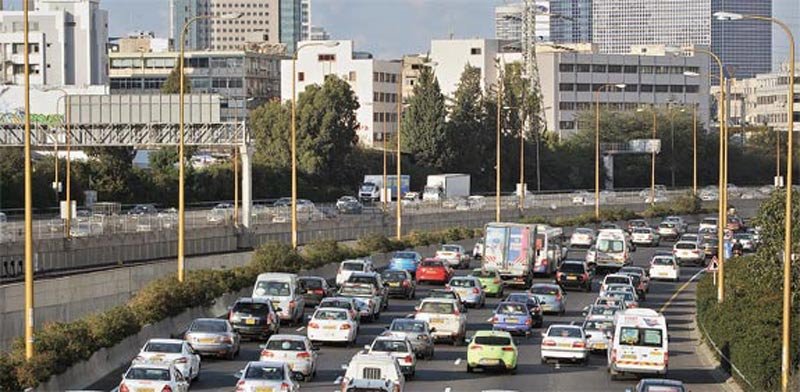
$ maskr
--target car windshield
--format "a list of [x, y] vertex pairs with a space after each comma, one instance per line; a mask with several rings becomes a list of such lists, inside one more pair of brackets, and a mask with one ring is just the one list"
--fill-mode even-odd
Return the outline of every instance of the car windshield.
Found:
[[477, 269], [472, 271], [472, 275], [476, 277], [483, 278], [493, 278], [495, 275], [495, 273], [490, 271]]
[[560, 292], [559, 291], [557, 287], [549, 286], [538, 286], [534, 285], [530, 290], [530, 292], [534, 294], [547, 295], [556, 295]]
[[675, 244], [675, 248], [678, 249], [686, 250], [689, 249], [695, 249], [696, 247], [697, 246], [693, 243], [689, 243], [683, 242], [685, 243], [679, 243]]
[[675, 226], [675, 224], [670, 222], [664, 222], [659, 225], [660, 228], [674, 228]]
[[406, 345], [405, 341], [399, 340], [376, 340], [372, 346], [371, 351], [388, 352], [405, 352], [409, 351]]
[[[590, 311], [590, 315], [613, 316], [617, 312], [618, 308], [616, 307], [601, 305], [594, 305]], [[605, 300], [601, 301], [607, 303], [612, 301]]]
[[197, 320], [192, 323], [189, 329], [190, 332], [195, 332], [218, 333], [227, 332], [227, 325], [225, 320]]
[[446, 291], [440, 290], [433, 290], [429, 292], [428, 297], [431, 298], [439, 298], [454, 299], [457, 297], [454, 293]]
[[717, 219], [713, 218], [704, 218], [702, 221], [703, 224], [711, 224], [716, 225], [717, 223]]
[[476, 345], [499, 346], [507, 346], [511, 345], [511, 339], [507, 337], [497, 336], [476, 336], [473, 341]]
[[612, 321], [598, 320], [589, 320], [584, 323], [583, 330], [594, 330], [605, 331], [613, 329], [614, 325]]
[[513, 293], [507, 296], [506, 301], [508, 302], [531, 303], [538, 303], [537, 297], [528, 295], [523, 293]]
[[459, 247], [455, 246], [445, 245], [441, 247], [441, 251], [448, 252], [456, 252], [456, 253], [460, 251]]
[[614, 292], [610, 292], [606, 293], [606, 295], [614, 298], [618, 298], [623, 300], [627, 302], [634, 301], [633, 294], [629, 292], [617, 291], [612, 291]]
[[390, 330], [398, 332], [412, 332], [421, 333], [425, 331], [425, 328], [423, 322], [413, 321], [401, 321], [395, 320], [391, 325]]
[[582, 336], [581, 329], [572, 327], [551, 327], [548, 333], [549, 337], [576, 338], [581, 338]]
[[495, 313], [502, 314], [527, 314], [527, 310], [524, 305], [520, 304], [507, 303], [505, 304], [500, 304], [497, 309]]
[[181, 353], [182, 349], [182, 343], [177, 343], [155, 342], [149, 342], [144, 349], [145, 352], [168, 353]]
[[662, 330], [658, 329], [641, 328], [631, 327], [621, 327], [620, 332], [619, 341], [621, 345], [637, 346], [660, 347], [662, 346]]
[[424, 302], [420, 309], [421, 313], [449, 314], [453, 313], [455, 308], [452, 303], [440, 302]]
[[454, 279], [449, 282], [450, 286], [455, 287], [474, 287], [476, 286], [476, 282], [474, 280], [468, 279]]
[[340, 290], [340, 294], [345, 295], [354, 295], [359, 296], [371, 295], [373, 294], [373, 290], [371, 286], [359, 285], [346, 285]]
[[579, 228], [575, 230], [575, 233], [582, 234], [591, 234], [594, 232], [590, 229], [584, 228]]
[[290, 286], [288, 282], [280, 281], [258, 281], [255, 291], [257, 295], [274, 296], [290, 296]]
[[352, 276], [348, 279], [348, 283], [366, 284], [373, 285], [377, 285], [376, 277], [372, 276]]
[[405, 272], [401, 271], [386, 271], [381, 274], [381, 275], [384, 280], [391, 281], [395, 281], [402, 280], [406, 279], [406, 275]]
[[665, 266], [672, 266], [674, 263], [672, 259], [664, 257], [657, 257], [652, 260], [652, 264], [654, 265]]
[[277, 339], [273, 339], [268, 342], [266, 346], [266, 350], [295, 351], [306, 351], [305, 342], [301, 340]]
[[630, 278], [627, 276], [607, 276], [604, 283], [607, 285], [612, 284], [630, 284]]
[[338, 321], [347, 320], [347, 311], [329, 310], [319, 310], [314, 314], [313, 318], [317, 320], [325, 320]]
[[323, 300], [320, 305], [320, 307], [329, 307], [336, 308], [351, 309], [352, 305], [350, 302], [341, 300]]
[[125, 379], [130, 380], [137, 380], [160, 381], [170, 381], [170, 374], [168, 369], [146, 368], [132, 368], [126, 373]]
[[249, 302], [238, 302], [233, 306], [232, 310], [237, 313], [257, 314], [268, 313], [269, 311], [269, 303]]
[[735, 239], [744, 240], [751, 240], [751, 235], [746, 233], [738, 233], [740, 234], [735, 234], [734, 237]]
[[617, 240], [599, 239], [596, 247], [598, 251], [603, 252], [622, 252], [624, 248], [622, 240]]
[[423, 261], [421, 265], [423, 267], [442, 267], [443, 265], [441, 261]]
[[651, 231], [648, 229], [644, 228], [640, 228], [638, 229], [634, 229], [633, 232], [635, 234], [651, 234]]
[[364, 269], [364, 263], [356, 262], [352, 262], [348, 263], [343, 263], [341, 269], [344, 271], [363, 271]]
[[416, 257], [417, 256], [413, 253], [409, 252], [397, 252], [396, 254], [395, 252], [394, 258], [403, 259], [415, 259]]
[[322, 279], [312, 278], [306, 278], [304, 279], [300, 279], [300, 280], [306, 289], [319, 289], [323, 288], [323, 283]]
[[577, 273], [581, 274], [585, 272], [585, 271], [584, 267], [582, 263], [576, 263], [564, 262], [559, 268], [560, 271], [564, 273]]
[[284, 379], [283, 369], [278, 367], [258, 366], [250, 366], [244, 376], [245, 379], [262, 380], [266, 380], [279, 381]]

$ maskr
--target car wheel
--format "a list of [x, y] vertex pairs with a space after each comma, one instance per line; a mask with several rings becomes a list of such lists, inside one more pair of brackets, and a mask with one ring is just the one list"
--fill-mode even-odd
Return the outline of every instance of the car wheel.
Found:
[[472, 373], [474, 372], [474, 368], [468, 364], [467, 367], [467, 373]]
[[432, 347], [429, 352], [428, 355], [427, 359], [430, 360], [432, 360], [434, 358], [435, 352], [434, 348]]
[[560, 317], [565, 315], [565, 307], [562, 306], [559, 312]]
[[517, 366], [516, 363], [514, 367], [510, 369], [510, 373], [513, 375], [515, 375], [517, 372]]
[[592, 286], [590, 282], [589, 284], [588, 284], [584, 287], [584, 291], [587, 292], [591, 292], [592, 288]]
[[236, 351], [232, 351], [227, 354], [226, 359], [230, 360], [234, 360], [236, 356], [237, 352]]

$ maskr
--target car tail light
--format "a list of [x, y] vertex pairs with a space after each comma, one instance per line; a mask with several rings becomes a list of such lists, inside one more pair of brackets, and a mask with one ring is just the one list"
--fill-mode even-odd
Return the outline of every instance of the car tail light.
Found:
[[121, 383], [119, 388], [119, 392], [129, 392], [129, 388], [123, 383]]
[[617, 362], [616, 361], [616, 357], [617, 351], [614, 347], [614, 349], [612, 349], [610, 359], [611, 357], [611, 363]]
[[314, 292], [312, 293], [319, 295], [324, 295], [325, 293], [323, 289], [316, 289], [312, 291]]
[[579, 341], [577, 342], [573, 342], [572, 345], [573, 348], [585, 348], [585, 342]]
[[559, 300], [563, 299], [562, 298], [562, 296], [561, 292], [558, 292], [556, 295], [556, 299]]
[[188, 362], [188, 359], [186, 357], [182, 357], [174, 360], [174, 363], [179, 364], [177, 363], [182, 363], [184, 364]]
[[458, 316], [460, 316], [461, 312], [459, 311], [461, 310], [455, 309], [453, 313], [453, 315]]
[[474, 346], [470, 347], [470, 350], [479, 350], [483, 348], [481, 345], [472, 345]]
[[527, 318], [525, 322], [525, 324], [529, 326], [532, 325], [532, 319], [528, 318]]
[[397, 384], [395, 384], [393, 388], [393, 392], [400, 392], [400, 386]]
[[403, 361], [407, 363], [411, 363], [413, 361], [413, 357], [410, 355], [408, 355], [403, 358]]
[[351, 325], [346, 323], [346, 324], [341, 325], [339, 328], [341, 330], [349, 330], [351, 329]]
[[561, 272], [556, 272], [556, 280], [558, 281], [562, 280], [563, 273]]
[[231, 323], [232, 321], [234, 312], [232, 311], [234, 310], [230, 310], [228, 313], [228, 319]]
[[270, 358], [274, 357], [274, 353], [265, 349], [261, 351], [260, 355], [261, 357]]
[[584, 280], [589, 280], [589, 276], [588, 273], [585, 273], [581, 275], [583, 281]]
[[311, 329], [318, 329], [319, 327], [319, 325], [318, 324], [314, 322], [310, 322], [308, 325], [308, 328]]
[[289, 384], [284, 382], [285, 383], [281, 383], [280, 390], [282, 392], [289, 392], [290, 390], [290, 386]]
[[472, 289], [472, 293], [475, 294], [479, 294], [480, 292], [480, 290], [476, 287]]
[[663, 355], [665, 368], [666, 366], [667, 368], [669, 360], [669, 356], [668, 352], [664, 352]]
[[446, 284], [445, 287], [445, 289], [449, 290], [450, 288], [451, 290], [451, 286], [448, 284]]
[[410, 281], [408, 280], [404, 280], [402, 284], [403, 287], [410, 287]]
[[556, 342], [552, 340], [547, 339], [542, 342], [543, 347], [544, 346], [556, 346]]
[[295, 308], [296, 304], [294, 300], [290, 300], [292, 301], [289, 301], [289, 307], [292, 311]]
[[298, 358], [310, 358], [310, 353], [308, 352], [300, 352], [295, 356]]
[[161, 392], [172, 392], [172, 388], [168, 385], [166, 385], [162, 388]]
[[502, 352], [503, 351], [511, 352], [514, 351], [514, 348], [510, 346], [506, 346], [502, 348]]

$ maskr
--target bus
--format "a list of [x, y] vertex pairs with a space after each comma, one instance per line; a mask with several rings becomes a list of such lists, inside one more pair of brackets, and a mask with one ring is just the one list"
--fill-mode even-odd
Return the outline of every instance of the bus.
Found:
[[486, 224], [485, 228], [484, 247], [482, 261], [482, 268], [491, 271], [497, 271], [505, 282], [510, 285], [530, 286], [532, 281], [535, 246], [537, 235], [537, 225], [498, 222]]

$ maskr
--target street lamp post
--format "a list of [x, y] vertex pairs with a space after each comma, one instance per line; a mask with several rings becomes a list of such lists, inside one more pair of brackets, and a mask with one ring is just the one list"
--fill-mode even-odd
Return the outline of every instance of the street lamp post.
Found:
[[223, 19], [228, 20], [241, 18], [242, 13], [232, 13], [216, 16], [211, 14], [199, 15], [192, 18], [185, 22], [181, 31], [180, 42], [179, 73], [180, 73], [179, 86], [179, 148], [178, 159], [179, 167], [178, 212], [178, 278], [179, 282], [183, 282], [185, 278], [185, 172], [185, 164], [184, 160], [185, 150], [184, 102], [185, 98], [185, 74], [184, 70], [186, 34], [190, 25], [198, 20], [211, 19]]
[[298, 245], [297, 199], [297, 153], [296, 120], [296, 110], [297, 102], [296, 83], [297, 79], [296, 64], [298, 55], [301, 49], [312, 46], [321, 46], [332, 47], [340, 45], [338, 41], [323, 41], [321, 42], [307, 42], [297, 47], [292, 56], [292, 90], [291, 113], [291, 226], [292, 230], [291, 234], [292, 246], [295, 250]]
[[600, 93], [610, 87], [622, 90], [627, 86], [624, 84], [604, 84], [595, 91], [595, 219], [600, 220], [599, 206], [600, 182], [600, 140], [599, 134], [600, 130]]
[[[64, 99], [65, 123], [65, 148], [66, 156], [65, 169], [66, 173], [65, 186], [65, 202], [67, 210], [64, 228], [64, 234], [67, 239], [71, 238], [71, 220], [72, 216], [71, 199], [71, 123], [71, 99], [69, 94], [65, 89], [54, 87], [37, 88], [43, 92], [57, 91], [63, 94], [57, 100]], [[56, 173], [57, 173], [58, 162], [56, 156]], [[58, 182], [58, 175], [56, 174], [56, 182]]]
[[497, 94], [496, 123], [496, 166], [495, 164], [496, 184], [495, 207], [496, 222], [501, 222], [501, 138], [502, 112], [503, 90], [503, 70], [499, 63], [498, 64], [499, 69]]
[[781, 384], [782, 391], [788, 392], [791, 362], [790, 344], [791, 340], [791, 276], [792, 246], [792, 193], [793, 149], [794, 110], [795, 62], [795, 42], [791, 29], [782, 21], [772, 17], [753, 15], [746, 15], [724, 12], [718, 12], [713, 15], [720, 20], [737, 20], [746, 19], [766, 21], [776, 24], [786, 33], [789, 43], [789, 67], [787, 101], [787, 154], [785, 216], [783, 262], [784, 260], [783, 299], [782, 345]]
[[30, 98], [29, 31], [29, 7], [31, 2], [23, 1], [23, 12], [24, 46], [23, 50], [24, 62], [24, 108], [25, 112], [24, 127], [25, 132], [24, 137], [24, 227], [25, 234], [24, 241], [24, 264], [25, 308], [24, 320], [25, 338], [25, 357], [29, 360], [34, 356], [34, 313], [33, 264], [32, 185], [31, 138]]

